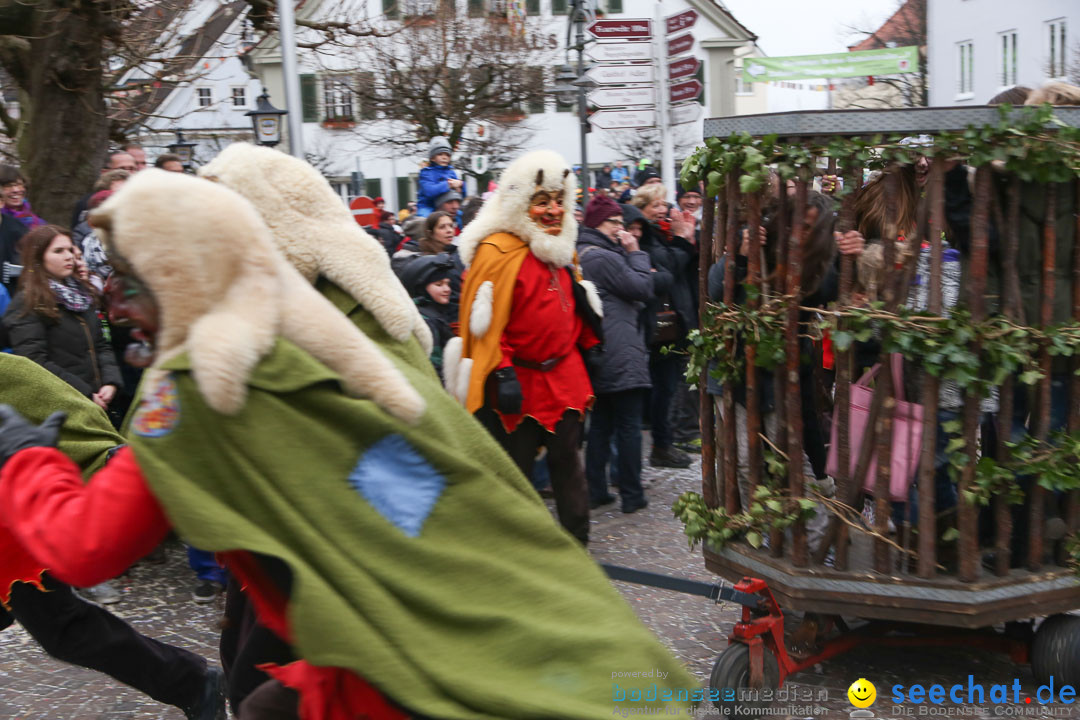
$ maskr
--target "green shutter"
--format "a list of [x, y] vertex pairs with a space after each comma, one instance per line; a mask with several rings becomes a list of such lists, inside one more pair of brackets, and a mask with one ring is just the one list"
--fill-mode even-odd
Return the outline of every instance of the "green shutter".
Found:
[[485, 14], [485, 0], [468, 0], [468, 17], [483, 17]]
[[567, 0], [552, 0], [552, 13], [558, 15], [564, 15], [568, 13]]
[[539, 93], [543, 93], [544, 83], [543, 68], [529, 68], [529, 91], [532, 95], [532, 99], [527, 103], [527, 109], [530, 114], [541, 114], [545, 112], [545, 97]]
[[527, 16], [539, 16], [541, 11], [540, 10], [540, 0], [526, 0], [526, 12]]
[[382, 196], [382, 186], [381, 179], [377, 178], [365, 179], [364, 184], [365, 195], [371, 198], [379, 197]]
[[302, 117], [303, 122], [318, 122], [318, 110], [317, 93], [316, 76], [312, 74], [300, 74]]
[[[569, 112], [576, 111], [577, 102], [575, 101], [569, 104], [564, 104], [558, 100], [558, 95], [554, 95], [556, 104], [556, 112]], [[559, 71], [559, 67], [556, 67], [553, 72], [552, 77], [556, 77]]]
[[607, 10], [609, 14], [622, 13], [623, 11], [623, 5], [622, 0], [608, 0], [607, 5]]
[[383, 13], [387, 18], [396, 19], [399, 17], [399, 10], [396, 0], [382, 0], [382, 9]]
[[701, 83], [703, 89], [701, 94], [698, 99], [698, 103], [705, 107], [706, 103], [706, 96], [707, 88], [705, 83], [704, 70], [704, 63], [702, 63], [693, 77]]
[[376, 109], [376, 105], [373, 99], [373, 87], [375, 83], [375, 77], [373, 72], [361, 72], [356, 74], [356, 101], [359, 108], [359, 118], [363, 120], [375, 120], [377, 115]]
[[414, 184], [411, 178], [406, 176], [396, 178], [397, 197], [398, 205], [398, 210], [404, 209], [409, 201], [413, 200], [413, 190]]

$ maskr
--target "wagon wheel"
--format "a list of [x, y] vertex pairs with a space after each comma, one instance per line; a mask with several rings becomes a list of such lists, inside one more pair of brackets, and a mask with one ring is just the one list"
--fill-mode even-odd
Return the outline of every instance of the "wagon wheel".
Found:
[[[752, 689], [750, 683], [750, 662], [748, 646], [741, 642], [735, 642], [727, 647], [719, 656], [713, 668], [709, 682], [714, 704], [722, 716], [759, 717], [759, 709], [769, 705], [767, 701], [749, 700], [740, 696], [740, 691]], [[776, 656], [766, 644], [763, 648], [763, 683], [760, 690], [777, 688], [780, 683], [779, 669]]]
[[1051, 676], [1055, 678], [1055, 683], [1075, 685], [1080, 681], [1080, 617], [1059, 614], [1050, 617], [1041, 624], [1035, 634], [1031, 649], [1031, 662], [1033, 675], [1041, 683], [1048, 683]]

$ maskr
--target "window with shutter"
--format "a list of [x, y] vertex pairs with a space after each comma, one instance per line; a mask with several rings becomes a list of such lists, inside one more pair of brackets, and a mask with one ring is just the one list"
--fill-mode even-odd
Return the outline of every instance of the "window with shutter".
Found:
[[312, 74], [304, 74], [300, 76], [302, 115], [303, 122], [318, 122], [318, 107], [316, 77]]
[[623, 13], [623, 4], [622, 0], [607, 0], [607, 10], [609, 14]]
[[486, 14], [485, 9], [485, 0], [468, 0], [468, 17], [482, 17]]
[[387, 18], [396, 19], [400, 16], [398, 5], [396, 0], [382, 0], [382, 9], [383, 13]]
[[373, 178], [371, 179], [365, 179], [364, 184], [364, 191], [367, 196], [371, 198], [382, 197], [382, 183], [380, 178]]
[[540, 15], [540, 0], [526, 0], [526, 12], [527, 16], [534, 17]]
[[568, 13], [568, 5], [567, 0], [552, 0], [552, 13], [556, 15], [564, 15]]
[[413, 191], [414, 183], [411, 177], [396, 177], [397, 198], [399, 206], [399, 210], [405, 208], [407, 203], [413, 200]]

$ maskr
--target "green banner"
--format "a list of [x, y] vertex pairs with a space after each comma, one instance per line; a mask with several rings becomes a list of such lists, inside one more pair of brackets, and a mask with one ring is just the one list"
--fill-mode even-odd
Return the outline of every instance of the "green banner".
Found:
[[780, 57], [746, 57], [743, 61], [743, 82], [787, 81], [804, 79], [833, 78], [890, 75], [919, 72], [918, 46], [828, 54]]

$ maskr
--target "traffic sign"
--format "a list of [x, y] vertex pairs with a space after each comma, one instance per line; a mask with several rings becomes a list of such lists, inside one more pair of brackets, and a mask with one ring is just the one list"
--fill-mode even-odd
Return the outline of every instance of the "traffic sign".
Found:
[[667, 34], [670, 34], [693, 27], [698, 16], [697, 12], [692, 8], [665, 18], [666, 30]]
[[620, 42], [616, 43], [594, 43], [587, 49], [586, 53], [592, 60], [602, 62], [618, 61], [647, 60], [651, 59], [652, 54], [649, 44], [638, 42]]
[[695, 57], [690, 56], [669, 62], [669, 79], [674, 80], [680, 78], [694, 75], [701, 66], [701, 62]]
[[632, 110], [604, 110], [598, 111], [589, 116], [589, 122], [596, 127], [602, 129], [616, 129], [647, 128], [656, 126], [656, 111], [651, 109], [636, 109]]
[[690, 51], [694, 42], [694, 37], [692, 33], [688, 33], [674, 38], [668, 39], [667, 44], [667, 56], [672, 57]]
[[670, 124], [675, 125], [693, 122], [700, 118], [703, 106], [695, 101], [670, 106]]
[[652, 36], [652, 20], [645, 18], [637, 19], [604, 19], [596, 20], [586, 28], [589, 33], [600, 39], [649, 40]]
[[358, 196], [351, 202], [349, 206], [353, 216], [357, 223], [363, 227], [371, 227], [373, 228], [378, 226], [378, 214], [375, 208], [374, 202], [370, 197], [364, 196]]
[[603, 88], [595, 90], [588, 94], [587, 99], [590, 104], [603, 108], [610, 108], [641, 105], [653, 105], [655, 101], [655, 92], [652, 86], [636, 86], [635, 87], [613, 88]]
[[697, 100], [700, 96], [704, 86], [696, 79], [690, 80], [672, 84], [669, 89], [669, 98], [672, 103], [689, 100]]
[[650, 83], [655, 81], [653, 64], [641, 64], [639, 65], [597, 65], [587, 71], [585, 77], [605, 85], [613, 84]]

